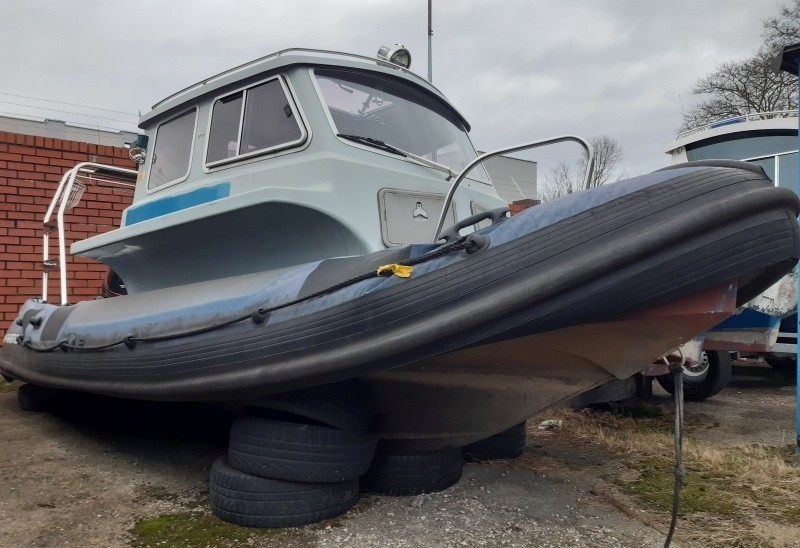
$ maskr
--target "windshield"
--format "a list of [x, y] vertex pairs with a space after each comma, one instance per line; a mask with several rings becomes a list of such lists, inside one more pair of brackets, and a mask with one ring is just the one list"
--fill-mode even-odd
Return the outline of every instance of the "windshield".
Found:
[[[477, 155], [462, 124], [452, 111], [428, 94], [411, 86], [388, 78], [351, 71], [319, 68], [314, 71], [316, 79], [336, 128], [336, 133], [374, 139], [446, 166], [459, 173]], [[489, 179], [481, 165], [470, 172], [470, 178], [488, 183]]]

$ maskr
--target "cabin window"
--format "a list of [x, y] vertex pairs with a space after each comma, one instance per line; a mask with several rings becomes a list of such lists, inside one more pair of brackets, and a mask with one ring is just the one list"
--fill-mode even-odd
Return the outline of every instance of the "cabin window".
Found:
[[[425, 91], [401, 81], [373, 74], [337, 69], [319, 68], [314, 70], [315, 79], [336, 133], [376, 140], [444, 165], [457, 172], [478, 156], [459, 117], [445, 104]], [[483, 167], [479, 166], [470, 172], [470, 178], [488, 183], [489, 179]]]
[[296, 109], [280, 79], [274, 78], [260, 84], [216, 100], [213, 106], [206, 158], [206, 165], [213, 165], [253, 154], [258, 154], [286, 147], [301, 142], [304, 138], [304, 131], [297, 118]]
[[184, 178], [188, 176], [197, 110], [192, 109], [160, 125], [157, 130], [154, 150], [151, 161], [148, 188], [154, 189]]
[[216, 101], [213, 107], [207, 154], [207, 164], [233, 157], [237, 155], [239, 126], [243, 101], [244, 92], [238, 93]]

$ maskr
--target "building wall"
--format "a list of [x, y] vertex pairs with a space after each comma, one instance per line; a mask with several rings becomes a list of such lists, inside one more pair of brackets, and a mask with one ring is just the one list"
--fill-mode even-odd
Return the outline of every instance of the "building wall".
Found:
[[[89, 161], [131, 168], [136, 168], [128, 156], [128, 149], [124, 148], [0, 131], [0, 273], [0, 342], [7, 327], [15, 318], [21, 304], [29, 297], [42, 297], [42, 220], [64, 172], [79, 162]], [[118, 227], [122, 210], [130, 204], [133, 191], [127, 188], [101, 188], [88, 186], [79, 205], [67, 213], [67, 244]], [[69, 289], [70, 302], [92, 299], [99, 295], [107, 269], [94, 261], [68, 255]], [[58, 302], [60, 293], [58, 271], [50, 274], [49, 293], [51, 301]], [[51, 234], [50, 258], [57, 257], [57, 236], [55, 230]]]

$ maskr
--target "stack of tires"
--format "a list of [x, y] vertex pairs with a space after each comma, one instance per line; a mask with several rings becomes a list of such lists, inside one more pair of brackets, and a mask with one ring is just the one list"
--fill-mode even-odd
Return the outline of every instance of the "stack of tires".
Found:
[[340, 515], [354, 505], [359, 497], [359, 478], [367, 471], [374, 456], [377, 440], [368, 430], [369, 414], [358, 408], [357, 399], [338, 399], [328, 390], [286, 394], [261, 402], [260, 408], [251, 408], [251, 414], [239, 417], [232, 426], [228, 454], [213, 464], [210, 477], [210, 502], [213, 513], [225, 521], [249, 527], [290, 527], [313, 523]]
[[276, 528], [305, 525], [341, 515], [356, 503], [360, 492], [394, 496], [404, 496], [441, 491], [455, 484], [462, 475], [465, 454], [472, 460], [488, 460], [518, 456], [525, 444], [524, 423], [476, 444], [466, 454], [459, 446], [421, 452], [410, 452], [391, 444], [378, 444], [376, 436], [369, 431], [370, 411], [365, 394], [354, 383], [343, 383], [283, 394], [260, 400], [232, 424], [228, 453], [213, 464], [210, 477], [210, 502], [213, 513], [225, 521], [243, 526]]

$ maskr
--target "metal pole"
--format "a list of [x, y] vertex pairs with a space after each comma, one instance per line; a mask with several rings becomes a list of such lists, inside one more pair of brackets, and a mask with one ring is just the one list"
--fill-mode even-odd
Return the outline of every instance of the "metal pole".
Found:
[[[783, 46], [780, 56], [776, 59], [777, 63], [776, 69], [781, 70], [798, 75], [798, 91], [800, 91], [800, 55], [798, 50], [800, 43]], [[796, 405], [796, 455], [800, 455], [800, 374], [797, 378]], [[800, 364], [797, 363], [798, 353], [798, 345], [800, 345], [800, 339], [798, 339], [795, 345], [796, 370], [800, 373]], [[795, 192], [800, 196], [800, 169], [798, 169], [797, 180], [795, 187]], [[800, 150], [800, 120], [799, 118], [798, 137], [798, 150]], [[800, 293], [798, 293], [798, 306], [800, 309]], [[795, 328], [800, 327], [800, 323], [796, 322]], [[798, 313], [798, 320], [800, 320], [800, 313]], [[799, 276], [796, 284], [800, 280]]]
[[432, 83], [432, 37], [433, 33], [432, 24], [432, 0], [428, 0], [428, 79], [429, 83]]
[[[796, 405], [796, 455], [800, 455], [800, 376], [797, 376]], [[798, 363], [798, 346], [800, 346], [800, 336], [795, 342], [795, 357], [797, 371], [800, 371], [800, 363]], [[795, 63], [798, 68], [798, 89], [800, 92], [800, 57], [795, 57]], [[795, 191], [800, 196], [800, 169], [799, 167], [797, 177], [798, 179]], [[800, 321], [800, 293], [798, 293], [798, 313], [797, 317]], [[798, 129], [798, 151], [800, 151], [800, 126]], [[800, 333], [800, 329], [795, 331]], [[800, 117], [799, 122], [800, 125]]]

